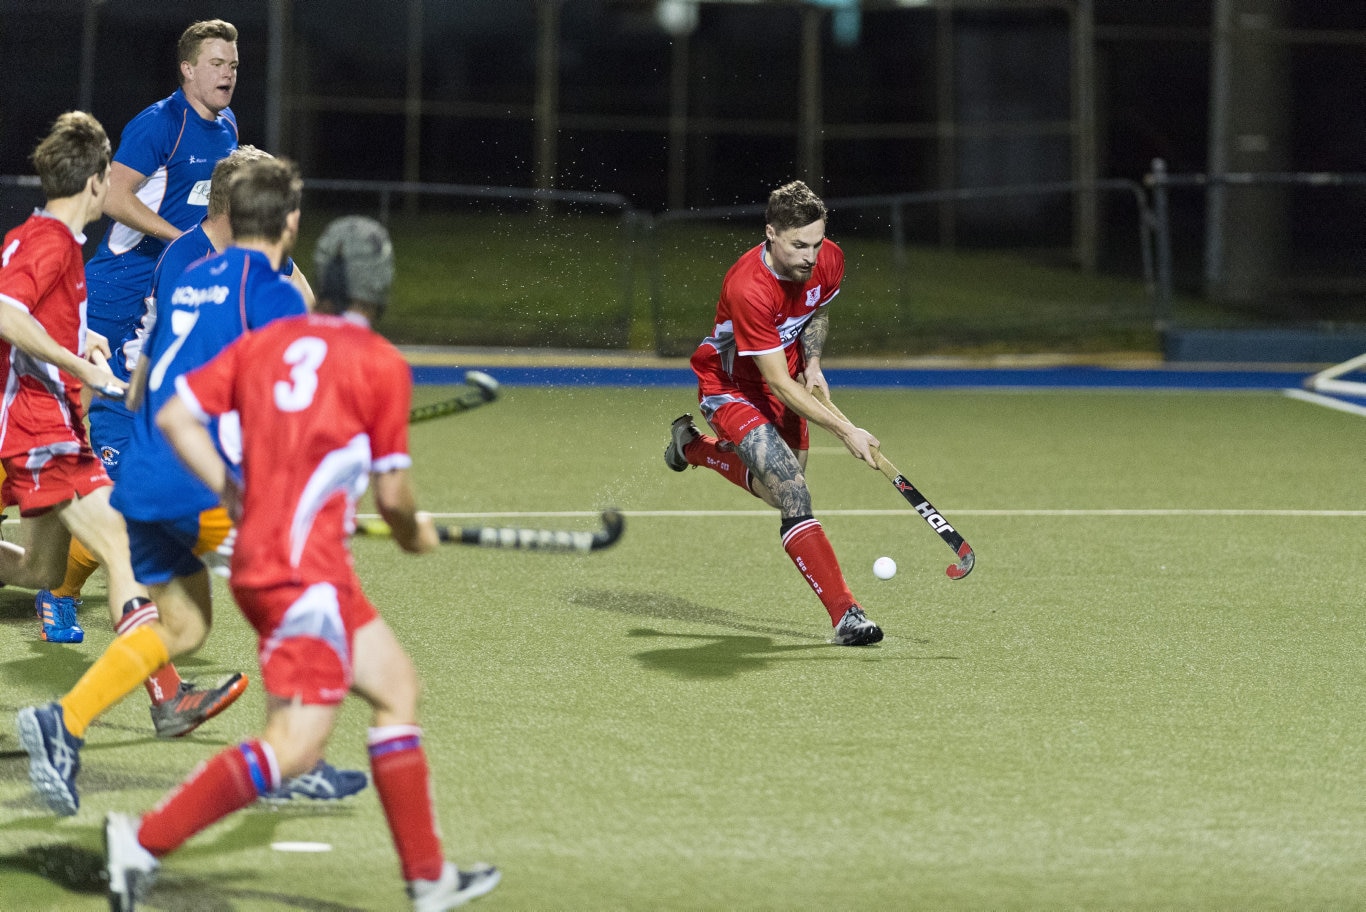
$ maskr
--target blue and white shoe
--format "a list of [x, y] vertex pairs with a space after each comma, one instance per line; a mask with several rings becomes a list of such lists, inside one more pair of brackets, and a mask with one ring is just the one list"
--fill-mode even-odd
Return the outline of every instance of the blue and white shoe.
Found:
[[45, 641], [68, 644], [84, 642], [84, 631], [77, 623], [77, 607], [81, 602], [73, 597], [56, 597], [48, 589], [41, 589], [35, 597], [35, 608], [37, 616], [42, 620], [41, 638]]
[[297, 777], [284, 780], [280, 788], [263, 796], [264, 801], [281, 802], [299, 798], [318, 800], [341, 800], [362, 791], [368, 785], [368, 775], [362, 771], [337, 769], [324, 761], [320, 761], [312, 770]]
[[59, 703], [51, 703], [46, 706], [25, 708], [19, 711], [17, 721], [20, 742], [30, 758], [29, 774], [32, 785], [52, 811], [61, 816], [75, 815], [80, 805], [75, 783], [80, 767], [79, 752], [84, 743], [83, 739], [75, 737], [65, 728], [63, 711]]

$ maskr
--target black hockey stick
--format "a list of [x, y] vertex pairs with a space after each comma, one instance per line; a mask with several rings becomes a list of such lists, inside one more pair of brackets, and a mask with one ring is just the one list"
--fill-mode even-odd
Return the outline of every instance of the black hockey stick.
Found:
[[[946, 573], [952, 581], [962, 579], [974, 568], [975, 554], [972, 548], [946, 519], [930, 502], [878, 449], [874, 447], [873, 452], [879, 471], [888, 478], [903, 497], [954, 552], [959, 558], [958, 562], [946, 568]], [[823, 388], [815, 387], [815, 398], [835, 415], [845, 421], [850, 420], [830, 401]]]
[[[586, 553], [610, 547], [621, 537], [624, 527], [624, 518], [618, 510], [608, 509], [601, 514], [603, 527], [596, 532], [509, 527], [473, 526], [461, 528], [437, 525], [438, 536], [443, 543], [460, 544], [503, 549]], [[356, 534], [371, 536], [389, 536], [392, 532], [382, 520], [358, 520]]]
[[499, 384], [493, 377], [480, 371], [472, 370], [465, 374], [465, 381], [470, 387], [452, 398], [427, 405], [411, 408], [409, 416], [409, 423], [417, 423], [473, 409], [495, 400], [499, 394]]

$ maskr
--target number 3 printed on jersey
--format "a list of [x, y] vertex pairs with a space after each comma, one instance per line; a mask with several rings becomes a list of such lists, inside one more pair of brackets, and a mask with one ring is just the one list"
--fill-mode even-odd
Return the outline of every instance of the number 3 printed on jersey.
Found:
[[283, 355], [284, 362], [290, 365], [290, 379], [275, 382], [273, 390], [275, 403], [280, 410], [286, 412], [295, 412], [304, 410], [312, 403], [318, 386], [317, 371], [327, 355], [327, 345], [322, 339], [304, 336], [296, 340], [288, 346]]

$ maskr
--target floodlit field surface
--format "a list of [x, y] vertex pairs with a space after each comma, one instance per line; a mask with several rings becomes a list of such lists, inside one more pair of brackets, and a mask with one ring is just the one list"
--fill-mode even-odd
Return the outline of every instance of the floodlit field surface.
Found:
[[[402, 556], [386, 541], [357, 542], [357, 560], [370, 593], [413, 654], [425, 678], [425, 734], [449, 856], [500, 865], [505, 882], [475, 909], [1349, 909], [1366, 898], [1366, 684], [1363, 680], [1366, 420], [1268, 393], [836, 391], [841, 408], [882, 438], [886, 452], [976, 547], [977, 569], [960, 583], [943, 576], [952, 554], [876, 472], [862, 468], [817, 430], [809, 470], [816, 505], [855, 591], [888, 639], [866, 650], [829, 647], [826, 616], [780, 548], [776, 517], [710, 472], [669, 473], [660, 457], [670, 419], [695, 405], [688, 389], [507, 389], [500, 403], [412, 429], [422, 501], [435, 512], [501, 514], [455, 521], [590, 529], [608, 504], [627, 510], [627, 532], [616, 549], [580, 557], [449, 548], [425, 559]], [[182, 742], [155, 741], [141, 690], [92, 727], [83, 757], [81, 813], [57, 821], [30, 794], [12, 713], [63, 691], [111, 638], [101, 588], [91, 587], [82, 615], [88, 642], [72, 647], [39, 643], [29, 594], [0, 589], [0, 908], [104, 909], [100, 828], [106, 810], [145, 810], [197, 763], [260, 726], [263, 694], [255, 683], [237, 706]], [[151, 910], [387, 910], [407, 907], [376, 795], [370, 789], [339, 807], [252, 808], [213, 827], [166, 861]], [[221, 586], [217, 627], [202, 655], [179, 663], [189, 677], [255, 669], [254, 643]], [[365, 712], [348, 703], [328, 758], [338, 765], [364, 766]], [[283, 854], [272, 841], [326, 842], [330, 853]], [[885, 553], [901, 567], [892, 581], [874, 580], [871, 563]], [[452, 393], [427, 387], [420, 402]]]

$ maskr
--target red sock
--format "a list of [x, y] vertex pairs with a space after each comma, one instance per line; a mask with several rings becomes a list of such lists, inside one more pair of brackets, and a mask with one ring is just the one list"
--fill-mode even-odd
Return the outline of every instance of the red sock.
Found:
[[140, 843], [154, 855], [161, 857], [176, 849], [192, 836], [231, 813], [249, 805], [262, 795], [279, 787], [280, 777], [273, 752], [267, 743], [253, 739], [224, 750], [199, 767], [179, 786], [165, 797], [154, 809], [143, 816], [138, 836]]
[[404, 880], [435, 880], [441, 876], [444, 860], [440, 837], [434, 818], [428, 766], [421, 742], [421, 728], [415, 725], [393, 725], [368, 729], [368, 745], [373, 783], [383, 808], [400, 861]]
[[734, 484], [751, 493], [748, 480], [749, 470], [732, 446], [728, 444], [723, 448], [717, 438], [705, 435], [701, 435], [685, 447], [683, 453], [689, 464], [712, 469]]
[[832, 619], [832, 624], [837, 624], [847, 609], [857, 603], [846, 583], [833, 550], [819, 522], [809, 515], [784, 520], [782, 527], [782, 542], [787, 553], [821, 601]]
[[[173, 664], [169, 662], [145, 680], [144, 685], [153, 703], [161, 703], [176, 696], [182, 680]], [[123, 607], [123, 615], [116, 628], [116, 634], [122, 634], [159, 618], [155, 604], [146, 599], [135, 598]]]

